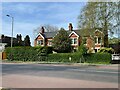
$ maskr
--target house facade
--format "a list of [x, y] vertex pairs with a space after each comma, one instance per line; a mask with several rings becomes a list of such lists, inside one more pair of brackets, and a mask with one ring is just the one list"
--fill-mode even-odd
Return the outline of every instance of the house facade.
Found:
[[[35, 39], [34, 42], [34, 46], [52, 46], [52, 41], [55, 36], [56, 34], [57, 36], [57, 32], [45, 32], [45, 28], [43, 27], [41, 27], [41, 29], [39, 33]], [[84, 35], [83, 37], [82, 34], [84, 32], [80, 32], [80, 30], [74, 30], [72, 25], [70, 22], [68, 28], [70, 29], [68, 30], [67, 31], [69, 35], [70, 40], [71, 38], [71, 45], [73, 48], [74, 49], [78, 49], [78, 45], [79, 47], [82, 41], [82, 38], [87, 36]], [[96, 30], [95, 29], [94, 34], [92, 37], [95, 39], [92, 41], [95, 41], [95, 48], [92, 48], [96, 50], [94, 51], [97, 51], [101, 48], [103, 44], [101, 40], [102, 40], [102, 35], [101, 37], [102, 33], [102, 32], [98, 30]]]

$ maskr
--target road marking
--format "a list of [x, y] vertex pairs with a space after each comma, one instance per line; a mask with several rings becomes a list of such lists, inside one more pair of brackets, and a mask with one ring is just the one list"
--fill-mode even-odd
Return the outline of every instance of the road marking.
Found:
[[108, 73], [120, 73], [120, 72], [119, 72], [111, 71], [113, 72], [109, 71], [102, 71], [98, 70], [100, 71], [92, 70], [86, 70], [74, 69], [68, 69], [70, 70], [77, 71], [90, 72], [95, 72]]

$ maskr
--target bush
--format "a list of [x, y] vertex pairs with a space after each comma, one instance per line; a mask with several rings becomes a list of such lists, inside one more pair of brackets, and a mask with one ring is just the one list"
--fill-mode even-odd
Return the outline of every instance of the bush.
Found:
[[92, 54], [88, 54], [84, 56], [85, 62], [90, 63], [104, 64], [110, 64], [111, 58], [111, 54], [109, 53], [96, 53]]
[[52, 54], [48, 54], [49, 52], [48, 47], [13, 47], [11, 51], [11, 48], [7, 47], [9, 48], [6, 48], [5, 52], [6, 52], [8, 60], [23, 61], [42, 61], [57, 62], [66, 62], [77, 63], [82, 62], [93, 63], [97, 63], [97, 64], [101, 63], [105, 64], [109, 64], [111, 60], [111, 54], [109, 53], [100, 53], [88, 54], [84, 54], [84, 55], [80, 53], [76, 52], [77, 53], [60, 53]]
[[[48, 60], [51, 62], [71, 62], [76, 63], [80, 62], [81, 55], [77, 53], [58, 53], [54, 54], [49, 54], [48, 56]], [[70, 58], [71, 58], [71, 59], [70, 60]]]
[[6, 47], [5, 53], [6, 51], [8, 60], [12, 60], [21, 61], [36, 61], [37, 59], [37, 50], [36, 52], [35, 48], [31, 47], [14, 47], [12, 48], [8, 47], [7, 49]]
[[47, 49], [46, 50], [46, 53], [49, 54], [51, 54], [53, 50], [53, 47], [49, 47], [47, 46], [43, 48]]
[[87, 49], [83, 43], [78, 47], [78, 52], [83, 55], [87, 54]]
[[9, 60], [24, 61], [45, 61], [47, 56], [48, 50], [47, 48], [41, 47], [13, 47], [12, 50], [9, 46], [8, 49], [7, 47], [5, 51], [7, 54], [8, 61]]
[[102, 53], [106, 53], [104, 52], [108, 53], [112, 53], [110, 54], [114, 53], [114, 49], [110, 48], [104, 48], [106, 47], [102, 48], [97, 52]]

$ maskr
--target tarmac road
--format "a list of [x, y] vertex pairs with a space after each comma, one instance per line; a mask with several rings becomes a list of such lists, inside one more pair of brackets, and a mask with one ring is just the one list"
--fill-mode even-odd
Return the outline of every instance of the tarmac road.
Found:
[[64, 65], [46, 64], [4, 64], [3, 62], [2, 67], [2, 87], [9, 88], [118, 88], [118, 68], [111, 68], [104, 66], [99, 67], [97, 66], [92, 66], [84, 65], [80, 66]]

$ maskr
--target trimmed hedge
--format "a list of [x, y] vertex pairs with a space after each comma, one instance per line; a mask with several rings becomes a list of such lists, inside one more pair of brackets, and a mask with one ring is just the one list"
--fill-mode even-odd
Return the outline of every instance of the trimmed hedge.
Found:
[[12, 60], [21, 61], [34, 61], [38, 60], [37, 56], [37, 52], [36, 48], [30, 47], [13, 47], [12, 50], [9, 46], [8, 48], [6, 48], [5, 52], [6, 52], [8, 60]]
[[84, 56], [85, 62], [90, 63], [104, 64], [110, 64], [111, 60], [111, 54], [109, 53], [96, 53], [92, 54], [88, 54]]
[[109, 53], [99, 53], [89, 54], [85, 54], [84, 56], [81, 54], [77, 52], [75, 53], [64, 53], [48, 54], [52, 52], [50, 51], [51, 49], [48, 50], [48, 47], [13, 47], [11, 51], [11, 48], [6, 48], [5, 52], [6, 52], [8, 60], [23, 61], [40, 61], [55, 62], [61, 62], [65, 63], [63, 62], [77, 63], [81, 62], [84, 63], [82, 62], [90, 63], [105, 64], [110, 64], [111, 58], [111, 54]]
[[28, 47], [30, 46], [26, 47], [27, 46], [23, 47], [12, 47], [12, 50], [11, 47], [7, 47], [5, 51], [7, 55], [7, 59], [9, 60], [22, 61], [46, 61], [47, 59], [47, 55], [50, 53], [52, 53], [52, 47]]
[[81, 55], [77, 53], [58, 53], [54, 54], [49, 54], [48, 57], [48, 61], [51, 62], [66, 62], [79, 63], [80, 61]]
[[[84, 63], [82, 62], [90, 63], [105, 64], [110, 64], [111, 58], [111, 54], [107, 53], [101, 53], [87, 54], [83, 56], [77, 53], [59, 53], [55, 54], [50, 54], [48, 57], [48, 61], [51, 62], [68, 62], [77, 63], [81, 62]], [[71, 60], [68, 58], [71, 57]]]

